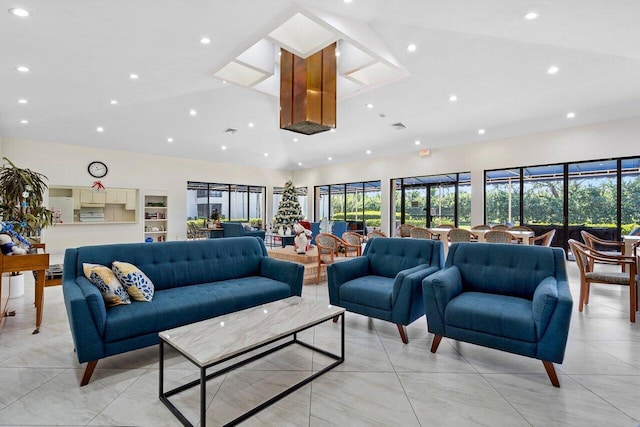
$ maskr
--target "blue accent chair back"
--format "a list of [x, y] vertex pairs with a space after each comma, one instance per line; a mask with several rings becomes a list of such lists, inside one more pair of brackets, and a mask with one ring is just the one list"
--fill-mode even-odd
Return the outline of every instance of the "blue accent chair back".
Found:
[[237, 237], [252, 236], [261, 238], [263, 241], [265, 238], [265, 231], [261, 230], [246, 231], [242, 223], [234, 222], [222, 222], [222, 226], [224, 231], [224, 237]]
[[340, 238], [341, 238], [343, 234], [347, 231], [347, 222], [345, 221], [335, 221], [333, 224], [332, 230], [332, 234]]
[[509, 244], [477, 243], [455, 243], [450, 248], [444, 269], [423, 279], [423, 294], [429, 332], [435, 334], [430, 350], [435, 354], [442, 337], [446, 337], [542, 360], [553, 386], [560, 387], [553, 363], [563, 363], [573, 304], [566, 275], [564, 250], [558, 248]]
[[352, 312], [395, 323], [404, 343], [408, 343], [405, 327], [425, 314], [422, 292], [422, 279], [444, 267], [444, 249], [441, 241], [418, 239], [381, 238], [369, 240], [362, 256], [331, 264], [327, 267], [329, 296], [331, 304], [343, 307]]

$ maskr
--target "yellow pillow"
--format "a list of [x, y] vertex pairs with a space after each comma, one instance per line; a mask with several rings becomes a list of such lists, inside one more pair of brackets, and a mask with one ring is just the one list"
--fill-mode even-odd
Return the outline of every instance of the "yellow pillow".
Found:
[[132, 264], [124, 262], [114, 261], [112, 264], [112, 269], [114, 274], [132, 298], [137, 301], [148, 302], [152, 300], [154, 293], [154, 285], [152, 282], [139, 268]]
[[88, 280], [98, 288], [104, 300], [107, 307], [110, 307], [123, 304], [130, 304], [131, 302], [128, 294], [122, 285], [111, 270], [105, 266], [97, 264], [83, 263], [83, 271]]

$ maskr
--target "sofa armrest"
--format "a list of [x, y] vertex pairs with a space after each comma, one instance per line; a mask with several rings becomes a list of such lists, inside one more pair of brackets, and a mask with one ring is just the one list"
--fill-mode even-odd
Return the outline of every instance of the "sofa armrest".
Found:
[[301, 296], [304, 272], [304, 266], [298, 263], [271, 258], [265, 257], [261, 261], [260, 272], [261, 276], [287, 283], [291, 288], [291, 295]]
[[422, 264], [412, 268], [400, 271], [396, 276], [394, 281], [392, 297], [392, 319], [394, 323], [407, 325], [417, 318], [424, 314], [424, 308], [422, 290], [422, 280], [426, 277], [440, 270], [440, 266], [433, 266], [429, 264]]
[[[81, 277], [75, 280], [71, 279], [63, 279], [62, 285], [65, 304], [74, 343], [79, 363], [104, 358], [103, 336], [106, 325], [106, 309], [104, 301], [98, 289], [85, 278]], [[83, 281], [87, 283], [77, 283]]]
[[369, 273], [369, 262], [367, 257], [357, 257], [334, 263], [327, 266], [327, 276], [329, 297], [331, 305], [339, 305], [340, 298], [339, 295], [339, 289], [341, 285], [351, 280], [368, 275]]
[[430, 332], [442, 335], [445, 333], [445, 326], [444, 317], [446, 306], [451, 300], [462, 292], [462, 280], [459, 268], [455, 266], [451, 266], [428, 276], [422, 281], [424, 305], [427, 318], [428, 328]]
[[553, 277], [547, 277], [537, 286], [532, 303], [532, 309], [538, 338], [537, 353], [536, 357], [543, 360], [562, 364], [569, 330], [573, 303], [568, 282], [562, 279], [558, 280]]

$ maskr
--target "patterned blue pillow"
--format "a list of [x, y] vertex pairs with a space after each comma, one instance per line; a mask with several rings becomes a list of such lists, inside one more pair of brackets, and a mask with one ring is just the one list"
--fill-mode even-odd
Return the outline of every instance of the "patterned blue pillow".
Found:
[[132, 264], [124, 262], [114, 261], [112, 264], [112, 269], [114, 274], [132, 298], [137, 301], [148, 302], [152, 300], [154, 293], [154, 286], [151, 280], [138, 268]]
[[104, 300], [107, 307], [110, 307], [123, 304], [130, 304], [131, 302], [128, 294], [111, 270], [105, 266], [97, 264], [83, 263], [83, 271], [88, 280], [98, 288]]

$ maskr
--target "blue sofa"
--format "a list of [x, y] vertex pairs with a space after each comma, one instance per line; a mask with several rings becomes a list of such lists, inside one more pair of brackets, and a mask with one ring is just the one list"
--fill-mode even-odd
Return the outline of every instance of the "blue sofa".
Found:
[[[81, 385], [87, 384], [99, 359], [109, 356], [153, 345], [159, 343], [157, 332], [292, 296], [301, 296], [304, 267], [300, 264], [269, 258], [263, 241], [252, 237], [152, 243], [102, 245], [67, 249], [65, 253], [63, 276], [63, 295], [79, 363], [88, 362]], [[83, 274], [83, 263], [101, 264], [110, 267], [114, 260], [135, 264], [154, 283], [155, 293], [151, 302], [139, 302], [107, 308], [99, 291]]]
[[444, 269], [424, 279], [423, 284], [424, 301], [429, 332], [435, 334], [430, 351], [435, 353], [442, 337], [446, 337], [542, 360], [553, 386], [560, 387], [553, 363], [562, 363], [571, 319], [572, 303], [565, 267], [564, 251], [560, 248], [507, 244], [477, 243], [455, 243], [450, 248]]
[[263, 241], [265, 238], [265, 230], [255, 230], [249, 231], [245, 229], [242, 223], [234, 222], [221, 222], [224, 233], [224, 237], [239, 237], [252, 236], [261, 238]]
[[418, 239], [381, 238], [369, 240], [362, 256], [328, 265], [327, 269], [330, 303], [344, 308], [349, 311], [395, 323], [404, 344], [409, 343], [405, 327], [425, 314], [422, 292], [422, 279], [444, 267], [443, 242], [432, 240]]

